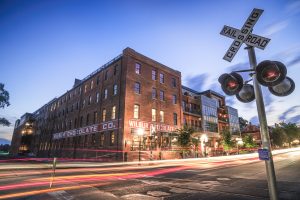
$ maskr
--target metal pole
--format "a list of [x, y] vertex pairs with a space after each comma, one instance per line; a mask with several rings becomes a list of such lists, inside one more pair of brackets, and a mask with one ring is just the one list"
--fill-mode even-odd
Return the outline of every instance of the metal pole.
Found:
[[141, 160], [141, 136], [139, 136], [139, 163]]
[[[274, 200], [278, 200], [277, 186], [276, 181], [276, 177], [274, 167], [273, 159], [271, 150], [270, 139], [268, 129], [266, 116], [263, 98], [261, 88], [256, 78], [256, 74], [254, 74], [253, 77], [253, 82], [256, 101], [258, 114], [259, 121], [260, 125], [260, 129], [262, 142], [262, 146], [264, 149], [268, 149], [269, 155], [269, 160], [265, 160], [266, 170], [267, 174], [267, 178], [269, 191], [270, 199]], [[249, 46], [245, 48], [247, 49], [249, 58], [250, 66], [254, 69], [256, 68], [257, 64], [254, 48], [250, 46]]]

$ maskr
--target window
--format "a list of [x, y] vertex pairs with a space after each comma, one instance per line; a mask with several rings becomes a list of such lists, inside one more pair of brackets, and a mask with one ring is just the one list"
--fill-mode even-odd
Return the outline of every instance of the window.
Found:
[[98, 75], [96, 82], [97, 86], [98, 85], [100, 81], [100, 77]]
[[115, 133], [113, 132], [111, 132], [110, 137], [110, 145], [114, 145], [115, 143]]
[[82, 104], [82, 108], [84, 108], [85, 104], [85, 99], [84, 99]]
[[108, 94], [108, 90], [106, 88], [104, 91], [104, 99], [107, 99]]
[[102, 116], [102, 120], [103, 122], [106, 121], [106, 109], [103, 109]]
[[87, 147], [88, 141], [88, 135], [85, 135], [84, 138], [84, 147]]
[[76, 105], [76, 110], [80, 109], [79, 108], [79, 102], [77, 102]]
[[177, 96], [176, 95], [172, 95], [172, 100], [173, 104], [177, 104]]
[[141, 74], [141, 64], [137, 63], [135, 65], [135, 73], [137, 74]]
[[96, 139], [95, 134], [92, 134], [92, 139], [91, 137], [92, 142], [91, 140], [93, 146], [94, 145], [96, 144]]
[[112, 111], [111, 118], [112, 120], [115, 119], [116, 115], [116, 106], [114, 106], [112, 107]]
[[69, 123], [69, 131], [72, 127], [72, 120], [70, 120]]
[[164, 121], [164, 111], [160, 111], [160, 122], [163, 123]]
[[136, 104], [134, 106], [134, 118], [137, 119], [139, 118], [139, 114], [140, 106]]
[[140, 94], [140, 83], [139, 82], [135, 82], [134, 89], [134, 90], [136, 94]]
[[[80, 127], [82, 127], [83, 123], [83, 116], [81, 116], [80, 119]], [[62, 125], [63, 127], [63, 124]]]
[[77, 118], [75, 118], [74, 123], [74, 128], [77, 128]]
[[84, 91], [86, 94], [87, 90], [87, 83], [84, 88]]
[[164, 91], [160, 91], [160, 100], [163, 101], [165, 100], [164, 95]]
[[94, 117], [93, 122], [94, 124], [98, 122], [97, 121], [98, 115], [96, 110], [94, 113]]
[[173, 113], [173, 119], [174, 125], [177, 125], [177, 113]]
[[152, 109], [152, 121], [154, 121], [155, 123], [156, 119], [156, 109]]
[[154, 69], [152, 69], [152, 80], [156, 80], [157, 78], [157, 71]]
[[116, 83], [113, 87], [113, 95], [116, 95], [117, 93], [117, 87]]
[[176, 79], [174, 78], [172, 78], [172, 86], [175, 87], [176, 87]]
[[86, 123], [87, 126], [89, 123], [89, 116], [91, 115], [87, 114]]
[[157, 93], [156, 88], [152, 88], [152, 99], [156, 99], [157, 97]]
[[106, 71], [105, 74], [104, 79], [107, 80], [108, 76], [108, 71]]
[[96, 97], [96, 101], [98, 104], [99, 100], [99, 92], [97, 92]]
[[104, 133], [100, 133], [100, 141], [99, 146], [102, 147], [104, 146]]
[[92, 100], [92, 98], [93, 97], [89, 96], [88, 105], [90, 105]]
[[93, 79], [91, 82], [90, 89], [93, 89], [94, 83]]
[[116, 75], [117, 71], [117, 66], [119, 65], [115, 65], [114, 68], [114, 75]]
[[160, 73], [160, 83], [164, 83], [164, 74]]

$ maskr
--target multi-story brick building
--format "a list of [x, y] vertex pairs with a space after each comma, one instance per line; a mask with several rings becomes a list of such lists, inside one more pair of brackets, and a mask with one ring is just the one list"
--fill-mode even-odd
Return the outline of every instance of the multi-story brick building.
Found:
[[[75, 79], [74, 87], [61, 96], [54, 99], [30, 115], [30, 132], [24, 132], [24, 125], [29, 120], [17, 121], [14, 132], [12, 153], [16, 154], [21, 151], [27, 150], [38, 156], [45, 157], [91, 158], [102, 159], [106, 158], [122, 160], [133, 160], [138, 158], [138, 152], [142, 151], [142, 159], [154, 159], [178, 157], [177, 151], [171, 151], [175, 144], [177, 136], [175, 130], [185, 124], [193, 127], [199, 137], [205, 132], [208, 136], [209, 146], [215, 149], [220, 130], [229, 125], [225, 107], [225, 97], [210, 90], [200, 93], [181, 85], [181, 73], [134, 51], [127, 47], [121, 54], [82, 80]], [[22, 138], [30, 134], [30, 142], [24, 143], [20, 147]], [[219, 116], [221, 112], [224, 119]]]

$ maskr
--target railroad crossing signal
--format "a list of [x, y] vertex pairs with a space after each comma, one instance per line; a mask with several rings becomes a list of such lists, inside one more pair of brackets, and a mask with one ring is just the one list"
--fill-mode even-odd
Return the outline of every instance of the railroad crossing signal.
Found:
[[[220, 34], [235, 39], [223, 58], [225, 60], [231, 62], [232, 60], [243, 43], [247, 44], [246, 50], [247, 48], [251, 69], [241, 70], [223, 74], [218, 79], [225, 94], [230, 95], [235, 95], [239, 101], [246, 103], [256, 100], [259, 121], [261, 129], [262, 146], [263, 150], [259, 150], [260, 154], [259, 155], [261, 159], [265, 160], [270, 199], [274, 200], [278, 200], [278, 196], [275, 172], [268, 129], [263, 97], [260, 85], [267, 86], [271, 93], [277, 96], [286, 96], [292, 93], [295, 88], [295, 84], [293, 80], [286, 76], [287, 72], [285, 65], [283, 63], [276, 61], [268, 61], [270, 60], [263, 61], [257, 65], [254, 47], [264, 49], [271, 40], [251, 33], [254, 26], [263, 12], [261, 9], [253, 9], [253, 10], [243, 26], [241, 30], [236, 29], [228, 26], [224, 26]], [[250, 75], [252, 79], [244, 82], [243, 78], [237, 73], [241, 72], [251, 72]], [[253, 85], [247, 83], [253, 80]]]
[[223, 59], [228, 61], [231, 62], [234, 57], [241, 46], [244, 43], [250, 46], [255, 47], [262, 49], [264, 49], [267, 45], [269, 43], [270, 39], [260, 36], [251, 33], [254, 26], [259, 18], [263, 12], [263, 10], [259, 9], [253, 9], [253, 10], [248, 18], [244, 24], [241, 30], [236, 29], [229, 26], [224, 26], [220, 34], [228, 37], [234, 39], [233, 43], [231, 45], [224, 56]]

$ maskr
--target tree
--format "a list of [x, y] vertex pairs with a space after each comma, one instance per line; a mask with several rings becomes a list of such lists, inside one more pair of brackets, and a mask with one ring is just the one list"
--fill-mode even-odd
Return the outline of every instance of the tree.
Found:
[[272, 129], [271, 135], [273, 142], [273, 144], [277, 146], [282, 147], [285, 142], [287, 142], [287, 136], [283, 128], [277, 125], [274, 126], [276, 127]]
[[256, 147], [256, 144], [254, 143], [253, 136], [251, 135], [247, 135], [243, 137], [243, 142], [245, 147], [248, 148], [252, 148]]
[[[5, 106], [9, 106], [10, 105], [9, 100], [9, 95], [8, 90], [7, 92], [4, 88], [4, 84], [2, 83], [0, 83], [0, 108], [5, 108]], [[10, 124], [10, 123], [7, 119], [3, 118], [0, 118], [0, 125], [7, 126], [11, 125]]]
[[223, 149], [224, 149], [227, 155], [229, 155], [229, 151], [232, 149], [234, 144], [232, 140], [232, 136], [229, 130], [228, 129], [224, 129], [223, 131], [222, 129], [221, 136], [222, 134], [221, 140], [222, 146], [223, 144]]
[[192, 137], [191, 137], [194, 131], [192, 128], [185, 126], [181, 129], [179, 129], [177, 130], [178, 134], [178, 140], [177, 142], [178, 144], [181, 148], [181, 152], [182, 158], [184, 158], [184, 154], [189, 151], [189, 147], [191, 146], [192, 141]]
[[249, 123], [248, 120], [245, 119], [241, 117], [239, 117], [239, 124], [241, 132]]
[[300, 134], [300, 130], [295, 123], [290, 123], [290, 122], [288, 123], [282, 122], [278, 124], [283, 128], [283, 129], [287, 137], [287, 143], [288, 141], [290, 148], [291, 146], [291, 144], [294, 140], [299, 139]]

